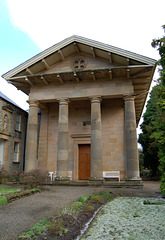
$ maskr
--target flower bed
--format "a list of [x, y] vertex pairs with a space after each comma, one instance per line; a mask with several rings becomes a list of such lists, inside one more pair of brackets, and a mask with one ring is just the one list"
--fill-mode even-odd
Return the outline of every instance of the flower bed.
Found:
[[4, 205], [10, 202], [21, 198], [27, 196], [31, 196], [29, 195], [33, 194], [37, 192], [40, 192], [40, 189], [35, 188], [27, 190], [23, 190], [15, 188], [10, 188], [5, 186], [1, 186], [0, 197], [0, 205]]
[[84, 228], [86, 223], [92, 218], [94, 214], [97, 210], [98, 209], [108, 201], [111, 199], [111, 193], [109, 192], [98, 192], [100, 193], [95, 193], [89, 196], [83, 196], [78, 199], [78, 201], [74, 202], [72, 205], [62, 208], [61, 211], [57, 212], [53, 215], [47, 219], [45, 219], [41, 221], [36, 224], [29, 230], [18, 236], [18, 239], [22, 240], [25, 239], [33, 239], [42, 240], [47, 239], [52, 240], [50, 239], [69, 240], [74, 239], [81, 234], [81, 230]]

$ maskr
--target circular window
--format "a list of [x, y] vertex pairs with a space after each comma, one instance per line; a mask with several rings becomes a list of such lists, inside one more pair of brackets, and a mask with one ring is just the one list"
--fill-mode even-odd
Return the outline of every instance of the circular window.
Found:
[[79, 57], [75, 59], [74, 59], [72, 63], [72, 68], [75, 70], [82, 70], [86, 67], [87, 63], [86, 65], [86, 61], [83, 57]]

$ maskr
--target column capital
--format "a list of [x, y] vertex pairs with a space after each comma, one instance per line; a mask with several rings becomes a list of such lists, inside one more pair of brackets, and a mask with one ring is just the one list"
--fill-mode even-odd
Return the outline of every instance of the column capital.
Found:
[[123, 95], [124, 102], [125, 101], [134, 101], [135, 97], [135, 95]]
[[67, 98], [62, 98], [64, 99], [57, 99], [57, 101], [58, 101], [60, 105], [69, 105], [67, 104], [71, 101]]
[[37, 107], [38, 109], [39, 101], [37, 100], [29, 100], [27, 101], [29, 105], [29, 107]]
[[91, 104], [92, 103], [100, 103], [102, 99], [101, 96], [92, 96], [94, 97], [90, 97]]

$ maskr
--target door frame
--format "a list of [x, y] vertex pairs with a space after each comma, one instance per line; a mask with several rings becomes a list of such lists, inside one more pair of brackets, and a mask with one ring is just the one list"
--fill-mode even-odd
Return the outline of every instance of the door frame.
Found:
[[79, 169], [79, 145], [84, 144], [91, 144], [91, 135], [89, 134], [76, 134], [72, 135], [72, 136], [74, 143], [74, 150], [73, 148], [74, 154], [74, 162], [73, 166], [72, 179], [75, 180], [79, 180], [79, 171], [78, 173]]

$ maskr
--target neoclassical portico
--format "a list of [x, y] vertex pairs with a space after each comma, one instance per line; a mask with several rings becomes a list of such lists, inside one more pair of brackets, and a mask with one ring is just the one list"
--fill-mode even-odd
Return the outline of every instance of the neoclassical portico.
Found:
[[[140, 180], [139, 173], [138, 152], [137, 145], [136, 124], [135, 111], [134, 96], [128, 95], [123, 97], [125, 104], [125, 118], [124, 122], [125, 128], [125, 143], [126, 165], [126, 180]], [[102, 143], [102, 130], [101, 107], [101, 96], [95, 96], [89, 98], [91, 107], [91, 132], [90, 130], [91, 138], [91, 180], [97, 180], [102, 179], [103, 175], [103, 166]], [[70, 100], [66, 98], [66, 99], [57, 99], [59, 105], [58, 122], [58, 127], [57, 168], [57, 177], [60, 179], [68, 179], [68, 172], [69, 140], [69, 104]], [[27, 133], [30, 132], [31, 134], [27, 134], [26, 157], [26, 171], [34, 169], [38, 166], [36, 165], [37, 155], [37, 146], [38, 112], [38, 107], [39, 103], [36, 99], [35, 101], [29, 101], [29, 117], [28, 124]]]
[[[140, 180], [136, 130], [142, 113], [152, 79], [156, 64], [156, 60], [105, 44], [77, 36], [72, 36], [46, 50], [12, 70], [3, 75], [5, 79], [29, 95], [29, 117], [27, 129], [26, 154], [25, 170], [27, 171], [38, 168], [56, 173], [57, 179], [71, 179], [75, 181], [84, 180], [102, 180], [103, 173], [112, 172], [119, 172], [121, 181], [133, 181]], [[41, 111], [41, 121], [38, 121], [38, 107]]]

